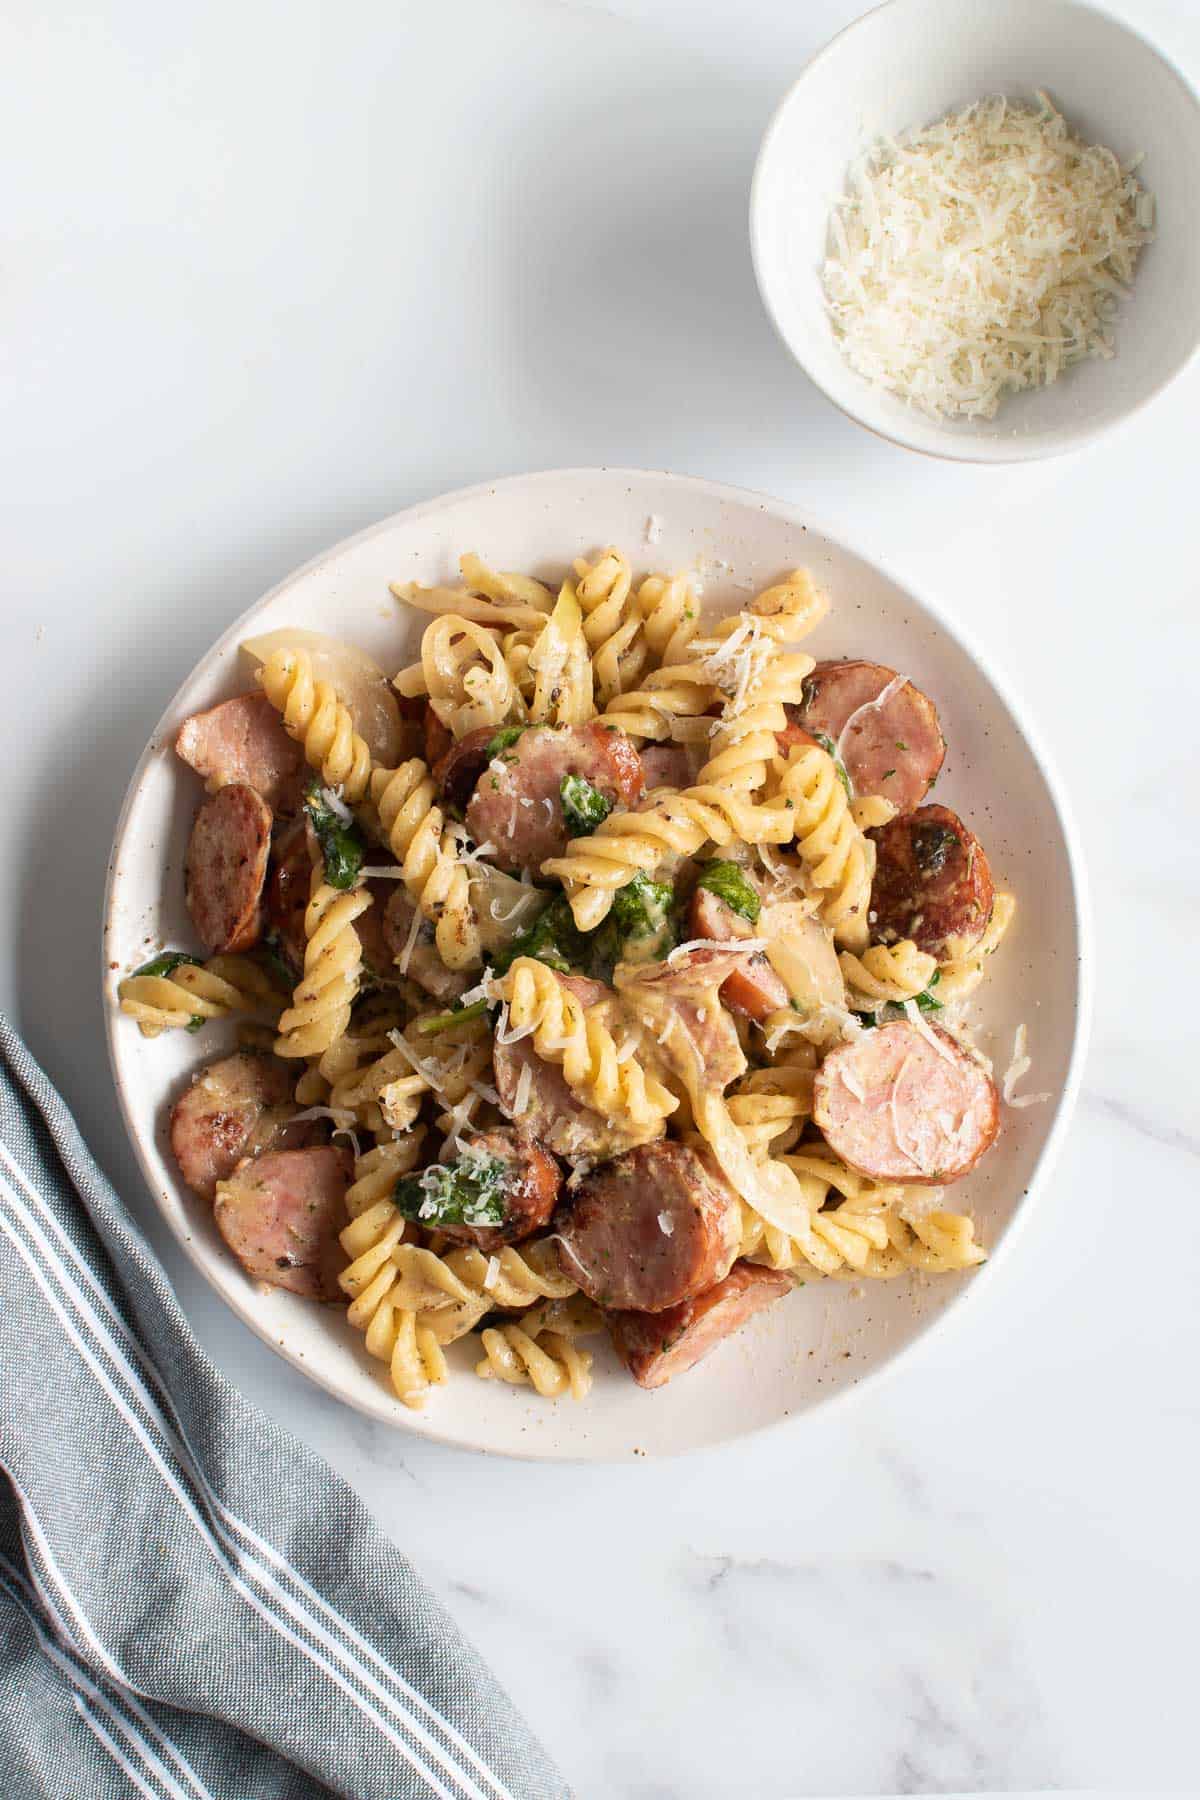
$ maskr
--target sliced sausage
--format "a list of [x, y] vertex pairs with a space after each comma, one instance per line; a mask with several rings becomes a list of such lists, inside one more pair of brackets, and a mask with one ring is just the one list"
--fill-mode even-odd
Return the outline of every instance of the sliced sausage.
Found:
[[[502, 1113], [520, 1124], [556, 1155], [569, 1159], [606, 1157], [626, 1147], [629, 1140], [608, 1119], [579, 1100], [566, 1083], [561, 1068], [538, 1057], [528, 1037], [507, 1044], [496, 1038], [493, 1043], [494, 1076]], [[605, 998], [610, 991], [601, 983], [582, 977], [558, 977], [587, 1008]], [[522, 1071], [529, 1070], [528, 1082], [522, 1080]]]
[[219, 1185], [214, 1206], [215, 1223], [230, 1248], [251, 1277], [308, 1297], [335, 1300], [341, 1297], [337, 1277], [347, 1262], [337, 1237], [347, 1221], [344, 1198], [352, 1167], [349, 1152], [339, 1147], [321, 1146], [265, 1154], [244, 1166]]
[[607, 1321], [616, 1352], [639, 1385], [650, 1389], [664, 1386], [674, 1375], [684, 1373], [759, 1312], [789, 1292], [793, 1283], [785, 1274], [739, 1260], [724, 1280], [695, 1298], [658, 1313], [623, 1311], [609, 1313]]
[[680, 790], [693, 784], [693, 759], [685, 745], [648, 743], [640, 749], [646, 791], [661, 788]]
[[185, 864], [185, 893], [187, 906], [200, 941], [211, 953], [247, 950], [260, 940], [264, 921], [263, 891], [266, 883], [271, 842], [272, 810], [250, 786], [229, 784], [205, 800], [199, 810], [190, 837]]
[[967, 1174], [993, 1142], [1000, 1126], [997, 1087], [983, 1067], [944, 1030], [932, 1025], [921, 1031], [906, 1019], [874, 1029], [832, 1051], [821, 1065], [814, 1082], [814, 1119], [830, 1146], [849, 1166], [879, 1181], [931, 1185], [948, 1184]]
[[495, 864], [514, 873], [526, 867], [536, 871], [545, 860], [563, 853], [569, 837], [561, 809], [560, 782], [565, 775], [580, 775], [617, 807], [628, 808], [642, 796], [644, 780], [641, 759], [628, 736], [594, 721], [585, 725], [559, 728], [532, 727], [485, 767], [466, 810], [466, 824], [476, 844], [493, 843]]
[[516, 1244], [530, 1237], [549, 1221], [557, 1202], [562, 1177], [557, 1163], [525, 1129], [500, 1128], [477, 1135], [469, 1140], [470, 1148], [507, 1165], [502, 1194], [506, 1214], [502, 1224], [492, 1227], [438, 1224], [439, 1232], [453, 1243], [471, 1244], [489, 1254], [508, 1244]]
[[929, 804], [872, 832], [877, 854], [869, 911], [872, 935], [887, 944], [909, 938], [940, 961], [961, 958], [973, 948], [987, 927], [994, 899], [994, 889], [987, 858], [977, 838], [952, 811], [942, 806]]
[[[726, 1005], [759, 1022], [789, 1003], [788, 990], [762, 951], [741, 959], [739, 966], [720, 987], [720, 997]], [[689, 929], [693, 938], [726, 942], [750, 938], [756, 935], [750, 923], [734, 911], [715, 893], [698, 885], [693, 894], [689, 912]]]
[[488, 762], [487, 749], [497, 734], [494, 727], [482, 727], [450, 742], [448, 747], [431, 767], [431, 772], [440, 792], [448, 804], [461, 810], [465, 808]]
[[579, 1181], [555, 1221], [561, 1267], [591, 1299], [606, 1307], [643, 1312], [660, 1312], [697, 1296], [727, 1275], [737, 1254], [740, 1235], [739, 1201], [722, 1177], [691, 1148], [675, 1142], [661, 1141], [640, 1146], [592, 1170]]
[[276, 812], [284, 814], [299, 810], [305, 773], [303, 748], [288, 735], [274, 706], [262, 692], [239, 696], [187, 719], [177, 734], [175, 752], [206, 780], [210, 793], [234, 782], [251, 788]]
[[217, 1181], [227, 1178], [240, 1161], [278, 1143], [283, 1111], [291, 1100], [294, 1072], [275, 1057], [238, 1053], [202, 1069], [171, 1110], [169, 1142], [185, 1182], [199, 1197], [212, 1202]]
[[266, 927], [268, 934], [298, 980], [303, 967], [307, 942], [304, 921], [311, 890], [313, 860], [309, 845], [309, 833], [305, 820], [298, 820], [278, 835], [273, 846], [271, 871], [265, 897]]
[[784, 729], [775, 733], [780, 755], [786, 758], [792, 750], [804, 747], [818, 745], [818, 739], [800, 723], [801, 709], [793, 704], [787, 703], [784, 709], [787, 716], [787, 723]]
[[421, 920], [414, 937], [412, 931], [416, 910], [401, 883], [389, 883], [393, 890], [383, 908], [380, 921], [387, 966], [392, 977], [407, 975], [435, 999], [449, 1003], [465, 992], [474, 977], [446, 968], [437, 949], [433, 925], [429, 921]]
[[857, 795], [879, 795], [892, 801], [902, 813], [920, 805], [941, 766], [946, 751], [935, 707], [923, 692], [886, 666], [862, 660], [819, 662], [806, 682], [799, 724], [840, 744], [840, 755]]

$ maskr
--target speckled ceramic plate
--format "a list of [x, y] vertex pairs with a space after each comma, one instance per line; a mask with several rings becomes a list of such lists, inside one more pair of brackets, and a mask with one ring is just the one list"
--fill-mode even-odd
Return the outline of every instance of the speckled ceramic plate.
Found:
[[199, 1065], [225, 1052], [234, 1034], [227, 1023], [148, 1040], [109, 1004], [109, 1050], [123, 1115], [151, 1189], [182, 1246], [242, 1320], [312, 1379], [375, 1418], [458, 1445], [518, 1456], [611, 1459], [678, 1452], [727, 1440], [803, 1414], [891, 1364], [973, 1289], [1004, 1277], [1004, 1249], [1047, 1169], [1076, 1088], [1088, 1010], [1088, 965], [1080, 856], [1046, 757], [1001, 684], [942, 617], [848, 541], [797, 510], [760, 495], [665, 473], [580, 469], [521, 477], [451, 495], [399, 514], [326, 553], [289, 577], [232, 626], [174, 696], [133, 776], [117, 831], [105, 908], [103, 980], [110, 1003], [117, 979], [158, 947], [190, 942], [181, 867], [200, 784], [173, 756], [172, 741], [182, 719], [246, 687], [236, 648], [249, 633], [294, 623], [347, 638], [393, 669], [414, 658], [425, 617], [402, 613], [387, 589], [393, 580], [452, 581], [460, 552], [475, 548], [494, 565], [557, 579], [572, 557], [611, 542], [623, 545], [638, 569], [695, 567], [703, 583], [706, 609], [726, 611], [793, 565], [807, 564], [833, 597], [830, 615], [805, 646], [819, 656], [864, 655], [903, 670], [937, 702], [950, 748], [936, 797], [961, 813], [985, 843], [998, 884], [1015, 891], [1021, 909], [978, 1008], [985, 1027], [982, 1043], [1006, 1063], [1017, 1023], [1029, 1022], [1036, 1088], [1053, 1090], [1052, 1102], [1005, 1114], [1001, 1139], [973, 1175], [953, 1189], [954, 1203], [972, 1211], [992, 1259], [975, 1275], [852, 1285], [814, 1280], [759, 1317], [688, 1376], [653, 1394], [638, 1390], [598, 1339], [594, 1390], [587, 1403], [541, 1401], [531, 1391], [473, 1378], [467, 1345], [452, 1347], [453, 1377], [418, 1414], [402, 1407], [338, 1310], [255, 1286], [227, 1252], [204, 1205], [184, 1188], [168, 1154], [168, 1108]]

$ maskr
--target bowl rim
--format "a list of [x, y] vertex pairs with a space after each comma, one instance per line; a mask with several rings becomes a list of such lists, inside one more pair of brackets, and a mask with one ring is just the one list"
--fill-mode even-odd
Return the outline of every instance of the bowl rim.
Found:
[[[760, 142], [750, 183], [748, 217], [751, 260], [760, 299], [778, 339], [806, 378], [842, 414], [880, 440], [937, 461], [969, 463], [978, 466], [1003, 466], [1067, 455], [1123, 426], [1144, 410], [1194, 362], [1200, 349], [1200, 329], [1189, 348], [1137, 399], [1110, 419], [1092, 425], [1062, 429], [1049, 436], [954, 439], [952, 422], [929, 421], [929, 428], [947, 432], [944, 446], [919, 440], [900, 423], [882, 423], [876, 415], [868, 416], [872, 385], [861, 377], [857, 378], [865, 399], [858, 405], [835, 393], [814, 370], [787, 329], [766, 274], [763, 225], [765, 172], [790, 105], [813, 70], [846, 38], [886, 11], [927, 5], [929, 0], [881, 0], [844, 26], [807, 58], [773, 109]], [[1052, 0], [1055, 5], [1073, 13], [1097, 17], [1134, 40], [1172, 76], [1200, 118], [1200, 93], [1179, 65], [1145, 33], [1094, 0]]]
[[151, 1196], [177, 1244], [216, 1295], [273, 1352], [345, 1406], [392, 1429], [411, 1430], [411, 1418], [404, 1408], [385, 1414], [365, 1404], [272, 1334], [269, 1324], [216, 1285], [199, 1238], [183, 1230], [162, 1205], [149, 1154], [153, 1141], [135, 1123], [117, 1055], [117, 1028], [122, 1016], [113, 1004], [107, 944], [115, 924], [117, 872], [130, 816], [152, 759], [160, 751], [165, 730], [176, 718], [180, 696], [197, 672], [243, 635], [248, 624], [263, 607], [314, 570], [399, 525], [474, 499], [537, 482], [576, 483], [602, 476], [619, 482], [668, 481], [718, 503], [752, 504], [820, 537], [871, 567], [914, 599], [936, 627], [963, 652], [1006, 707], [1036, 761], [1061, 828], [1074, 907], [1076, 950], [1073, 1029], [1067, 1068], [1052, 1123], [1024, 1193], [1020, 1196], [1000, 1242], [970, 1281], [964, 1281], [919, 1333], [844, 1389], [817, 1396], [801, 1409], [708, 1442], [655, 1451], [645, 1457], [546, 1452], [520, 1444], [501, 1447], [467, 1443], [430, 1420], [414, 1436], [472, 1454], [565, 1465], [665, 1460], [722, 1451], [733, 1444], [776, 1433], [850, 1403], [938, 1339], [952, 1317], [961, 1319], [969, 1296], [1005, 1264], [1056, 1164], [1078, 1097], [1090, 1037], [1094, 992], [1090, 894], [1079, 830], [1057, 766], [1017, 700], [1007, 672], [979, 650], [970, 633], [948, 619], [940, 604], [917, 589], [843, 521], [816, 514], [765, 492], [677, 472], [601, 465], [531, 471], [473, 484], [420, 501], [346, 537], [301, 564], [239, 613], [183, 677], [157, 722], [133, 770], [116, 823], [104, 890], [100, 938], [100, 984], [108, 1060], [124, 1128]]

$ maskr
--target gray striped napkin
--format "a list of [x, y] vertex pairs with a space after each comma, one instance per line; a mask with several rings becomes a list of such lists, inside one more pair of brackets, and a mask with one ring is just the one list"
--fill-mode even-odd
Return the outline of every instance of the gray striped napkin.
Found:
[[199, 1349], [160, 1266], [88, 1152], [64, 1104], [6, 1022], [0, 1017], [0, 1354], [5, 1375], [0, 1440], [0, 1790], [5, 1799], [305, 1800], [330, 1793], [364, 1800], [559, 1800], [569, 1791], [501, 1689], [414, 1572], [331, 1469], [239, 1396]]

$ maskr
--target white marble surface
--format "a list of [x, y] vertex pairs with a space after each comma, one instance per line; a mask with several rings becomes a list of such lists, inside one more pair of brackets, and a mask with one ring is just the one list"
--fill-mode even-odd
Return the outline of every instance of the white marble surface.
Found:
[[[1197, 1526], [1197, 1113], [1190, 945], [1200, 892], [1196, 797], [1196, 369], [1125, 430], [1078, 458], [997, 473], [928, 463], [876, 442], [834, 414], [791, 367], [758, 308], [745, 243], [746, 186], [759, 130], [800, 60], [857, 10], [854, 0], [616, 0], [610, 5], [528, 0], [175, 7], [100, 0], [84, 11], [9, 0], [0, 59], [0, 133], [11, 182], [0, 227], [7, 881], [1, 890], [4, 1000], [161, 1251], [205, 1342], [235, 1380], [342, 1468], [494, 1663], [583, 1796], [642, 1800], [1084, 1786], [1152, 1792], [1193, 1786]], [[605, 462], [673, 467], [772, 490], [843, 522], [961, 616], [1015, 680], [1057, 754], [1084, 830], [1098, 931], [1098, 1012], [1083, 1101], [1051, 1190], [994, 1286], [880, 1390], [746, 1446], [673, 1464], [582, 1470], [484, 1462], [369, 1425], [308, 1387], [217, 1306], [159, 1228], [117, 1125], [98, 1019], [98, 908], [108, 843], [128, 772], [168, 694], [225, 621], [320, 547], [422, 495], [519, 468]], [[1118, 7], [1195, 73], [1200, 70], [1200, 12], [1190, 0], [1126, 0]]]

